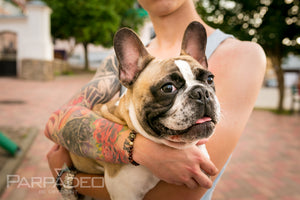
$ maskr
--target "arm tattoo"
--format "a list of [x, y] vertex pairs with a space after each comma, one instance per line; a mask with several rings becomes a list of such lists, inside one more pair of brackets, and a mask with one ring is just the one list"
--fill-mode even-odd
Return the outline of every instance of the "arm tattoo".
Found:
[[108, 102], [120, 89], [121, 85], [117, 76], [118, 73], [117, 68], [117, 64], [116, 58], [110, 58], [102, 62], [103, 63], [98, 69], [92, 81], [85, 85], [77, 95], [73, 98], [71, 100], [67, 105], [77, 105], [79, 104], [83, 106], [91, 109], [95, 104]]
[[120, 84], [116, 74], [118, 74], [116, 58], [110, 58], [103, 62], [97, 71], [92, 81], [85, 85], [78, 94], [59, 110], [52, 114], [45, 128], [45, 134], [52, 138], [51, 139], [60, 144], [72, 152], [79, 155], [114, 163], [128, 163], [126, 151], [116, 148], [116, 143], [123, 131], [127, 129], [127, 127], [111, 122], [99, 116], [91, 110], [95, 104], [108, 102], [120, 89]]
[[96, 159], [105, 160], [109, 162], [128, 163], [128, 158], [127, 160], [126, 152], [122, 149], [116, 149], [115, 145], [114, 145], [120, 137], [120, 133], [127, 129], [123, 129], [126, 127], [116, 124], [115, 124], [107, 120], [101, 119], [97, 119], [94, 123], [94, 125], [99, 128], [96, 128], [93, 133], [93, 137], [96, 141], [96, 146], [97, 144], [98, 148], [97, 154], [99, 155], [100, 152], [102, 152], [102, 158], [100, 157], [96, 157]]
[[118, 134], [123, 130], [123, 126], [114, 123], [99, 117], [93, 115], [93, 113], [90, 113], [85, 116], [73, 119], [66, 124], [62, 133], [62, 137], [66, 147], [71, 151], [79, 155], [89, 157], [95, 159], [103, 160], [107, 162], [120, 163], [128, 163], [126, 153], [121, 148], [120, 150], [115, 147], [115, 144], [118, 140], [120, 135]]

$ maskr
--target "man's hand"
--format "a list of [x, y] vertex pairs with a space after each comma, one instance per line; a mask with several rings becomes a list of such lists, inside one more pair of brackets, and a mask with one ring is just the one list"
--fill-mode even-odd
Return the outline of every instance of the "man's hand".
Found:
[[[155, 143], [139, 135], [138, 136], [135, 142], [133, 154], [134, 160], [142, 165], [146, 166], [152, 173], [160, 179], [168, 183], [179, 185], [185, 185], [190, 188], [195, 188], [199, 186], [206, 188], [210, 188], [212, 186], [212, 182], [207, 175], [213, 176], [217, 174], [218, 170], [211, 161], [207, 158], [202, 153], [196, 145], [192, 147], [184, 149], [176, 149], [163, 145]], [[205, 173], [202, 171], [203, 169]]]
[[61, 169], [64, 165], [65, 164], [69, 167], [71, 167], [73, 165], [68, 151], [63, 147], [57, 144], [54, 144], [53, 146], [47, 154], [47, 156], [49, 167], [53, 176], [55, 177], [58, 175], [56, 169]]

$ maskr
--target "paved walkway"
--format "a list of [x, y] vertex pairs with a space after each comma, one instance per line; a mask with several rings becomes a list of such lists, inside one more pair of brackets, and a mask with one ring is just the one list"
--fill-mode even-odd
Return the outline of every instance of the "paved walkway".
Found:
[[[57, 109], [68, 100], [86, 83], [94, 76], [90, 73], [89, 75], [59, 76], [53, 81], [48, 82], [28, 81], [12, 78], [0, 78], [0, 102], [13, 102], [9, 104], [0, 104], [0, 126], [6, 126], [29, 127], [34, 126], [40, 129], [40, 133], [36, 138], [32, 146], [29, 150], [18, 170], [17, 169], [15, 180], [19, 179], [19, 184], [12, 184], [4, 193], [0, 199], [15, 200], [32, 200], [39, 199], [46, 200], [61, 199], [56, 189], [52, 187], [53, 185], [48, 177], [52, 177], [49, 170], [46, 158], [46, 154], [51, 147], [53, 143], [44, 137], [43, 130], [48, 119], [52, 112]], [[0, 177], [1, 179], [8, 177]]]
[[[221, 200], [232, 199], [246, 200], [259, 199], [285, 199], [287, 200], [300, 199], [300, 161], [299, 157], [300, 147], [300, 116], [280, 116], [264, 111], [254, 111], [235, 151], [233, 154], [232, 159], [216, 189], [213, 199]], [[40, 128], [40, 133], [37, 137], [14, 176], [15, 180], [19, 183], [11, 184], [5, 191], [0, 199], [7, 200], [60, 199], [58, 192], [53, 186], [49, 177], [51, 177], [48, 167], [47, 161], [45, 156], [52, 143], [43, 136], [43, 128], [51, 113], [70, 98], [83, 85], [93, 76], [91, 75], [61, 76], [50, 82], [45, 82], [27, 81], [11, 78], [0, 78], [0, 126], [6, 126], [25, 127], [34, 126]]]

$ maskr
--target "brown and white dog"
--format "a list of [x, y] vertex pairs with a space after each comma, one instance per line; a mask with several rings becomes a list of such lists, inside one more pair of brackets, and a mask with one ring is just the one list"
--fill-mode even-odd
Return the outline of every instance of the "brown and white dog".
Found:
[[[118, 100], [95, 106], [94, 111], [99, 113], [103, 117], [115, 122], [122, 124], [126, 124], [130, 129], [134, 130], [145, 137], [155, 142], [164, 144], [174, 148], [185, 148], [195, 144], [200, 140], [210, 137], [213, 133], [215, 126], [219, 119], [220, 115], [220, 107], [215, 92], [213, 77], [212, 73], [207, 70], [207, 63], [205, 52], [207, 38], [205, 28], [198, 22], [192, 22], [187, 28], [183, 38], [181, 55], [177, 57], [163, 60], [155, 58], [149, 54], [138, 37], [131, 29], [123, 28], [117, 32], [114, 39], [114, 49], [119, 62], [119, 78], [121, 82], [128, 90]], [[113, 200], [133, 200], [142, 199], [146, 193], [158, 183], [159, 179], [152, 174], [149, 170], [142, 166], [112, 164], [81, 157], [71, 154], [72, 159], [74, 164], [77, 169], [83, 172], [90, 173], [104, 174], [105, 180], [105, 184]], [[205, 145], [198, 146], [208, 156]]]

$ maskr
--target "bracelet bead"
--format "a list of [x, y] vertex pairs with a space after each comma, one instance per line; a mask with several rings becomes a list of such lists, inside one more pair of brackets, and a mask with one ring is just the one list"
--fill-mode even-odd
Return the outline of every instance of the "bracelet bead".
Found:
[[134, 141], [136, 137], [136, 133], [137, 134], [134, 130], [132, 131], [131, 131], [128, 137], [129, 141], [128, 154], [128, 158], [130, 163], [136, 166], [140, 165], [139, 164], [133, 160], [133, 147]]

